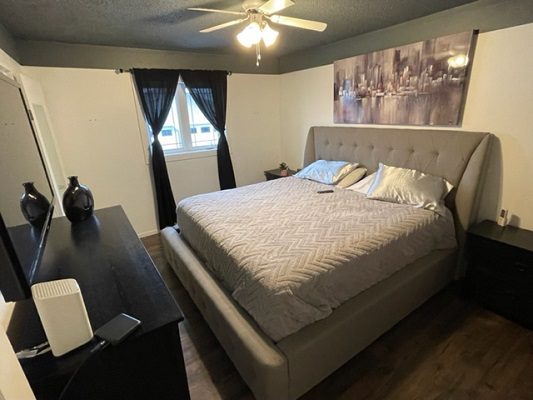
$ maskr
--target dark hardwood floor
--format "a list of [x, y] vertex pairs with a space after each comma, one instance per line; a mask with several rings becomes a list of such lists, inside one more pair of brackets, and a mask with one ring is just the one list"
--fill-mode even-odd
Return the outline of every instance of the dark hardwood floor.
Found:
[[[533, 332], [505, 319], [462, 298], [455, 287], [450, 287], [434, 297], [304, 396], [304, 400], [319, 399], [363, 399], [367, 400], [388, 399], [402, 400], [429, 399], [488, 399], [503, 399], [524, 400], [533, 399]], [[253, 396], [210, 330], [192, 301], [164, 258], [158, 234], [142, 240], [185, 315], [185, 320], [181, 326], [181, 337], [192, 400], [231, 399], [253, 399]]]

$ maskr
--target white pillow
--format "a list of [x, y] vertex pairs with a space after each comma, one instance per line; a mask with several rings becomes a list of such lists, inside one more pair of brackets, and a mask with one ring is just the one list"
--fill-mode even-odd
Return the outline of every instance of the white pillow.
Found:
[[351, 163], [344, 161], [335, 161], [317, 160], [300, 171], [293, 176], [326, 184], [335, 184], [341, 179], [357, 167], [358, 163]]
[[443, 178], [423, 173], [417, 170], [388, 166], [381, 163], [380, 162], [376, 177], [367, 194], [367, 198], [412, 205], [434, 211], [439, 212], [444, 207], [443, 200], [446, 195], [452, 190], [453, 186]]
[[366, 195], [376, 176], [376, 173], [372, 173], [361, 180], [350, 186], [345, 189], [350, 190]]

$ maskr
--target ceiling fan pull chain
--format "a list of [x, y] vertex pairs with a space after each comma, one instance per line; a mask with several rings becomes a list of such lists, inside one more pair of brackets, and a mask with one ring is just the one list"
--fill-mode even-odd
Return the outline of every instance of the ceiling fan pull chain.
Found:
[[260, 42], [256, 44], [256, 66], [259, 67], [261, 58], [260, 46]]

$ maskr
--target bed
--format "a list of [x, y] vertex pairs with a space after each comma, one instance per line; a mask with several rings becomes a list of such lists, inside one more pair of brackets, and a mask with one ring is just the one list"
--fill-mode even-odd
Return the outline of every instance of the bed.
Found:
[[[242, 300], [256, 296], [257, 291], [246, 294], [247, 284], [241, 288], [242, 298], [235, 296], [231, 273], [225, 277], [213, 275], [213, 264], [219, 264], [220, 269], [232, 271], [221, 258], [216, 258], [217, 245], [203, 239], [199, 229], [196, 234], [188, 218], [182, 218], [181, 223], [190, 236], [188, 241], [173, 228], [166, 228], [161, 233], [165, 256], [240, 373], [258, 399], [294, 399], [299, 397], [347, 361], [451, 281], [457, 272], [458, 261], [464, 241], [464, 232], [472, 222], [476, 220], [480, 191], [491, 135], [484, 133], [451, 131], [332, 127], [314, 127], [309, 130], [304, 156], [304, 166], [318, 159], [357, 161], [372, 171], [376, 170], [379, 162], [400, 167], [411, 168], [445, 178], [457, 188], [447, 197], [447, 204], [453, 217], [457, 247], [432, 248], [416, 259], [406, 259], [408, 266], [390, 270], [380, 279], [366, 284], [355, 294], [343, 294], [343, 300], [333, 299], [332, 304], [324, 315], [311, 315], [311, 320], [282, 333], [257, 316], [254, 308]], [[225, 196], [230, 203], [249, 198], [252, 205], [254, 196], [269, 202], [268, 196], [262, 198], [260, 188], [248, 187], [235, 190]], [[221, 200], [207, 195], [195, 201], [187, 201], [179, 206], [187, 208], [191, 215], [204, 209], [204, 216], [209, 216], [210, 203]], [[315, 183], [302, 183], [296, 178], [284, 178], [284, 182], [267, 182], [271, 190], [305, 190], [299, 187]], [[216, 222], [214, 217], [205, 222], [207, 227]], [[408, 218], [429, 218], [419, 215]], [[244, 214], [242, 229], [246, 229]], [[321, 197], [318, 202], [328, 201]], [[202, 254], [201, 247], [208, 249]], [[241, 241], [245, 236], [236, 237]], [[276, 305], [267, 304], [275, 309]], [[233, 231], [239, 228], [229, 227]]]

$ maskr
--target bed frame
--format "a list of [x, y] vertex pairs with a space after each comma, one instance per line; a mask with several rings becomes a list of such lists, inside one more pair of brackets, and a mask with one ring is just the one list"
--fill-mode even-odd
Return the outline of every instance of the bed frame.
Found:
[[367, 167], [371, 173], [376, 170], [379, 162], [400, 167], [412, 168], [445, 178], [456, 187], [446, 200], [453, 213], [459, 246], [457, 250], [435, 251], [404, 268], [387, 279], [353, 298], [339, 307], [327, 318], [314, 323], [276, 343], [264, 334], [254, 321], [214, 279], [188, 245], [173, 228], [166, 228], [161, 233], [165, 256], [241, 375], [259, 400], [281, 400], [298, 398], [350, 359], [445, 286], [454, 278], [464, 241], [465, 231], [476, 219], [481, 184], [492, 135], [486, 133], [419, 129], [388, 129], [357, 127], [312, 127], [309, 132], [304, 155], [304, 166], [318, 159], [356, 161]]

